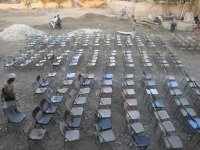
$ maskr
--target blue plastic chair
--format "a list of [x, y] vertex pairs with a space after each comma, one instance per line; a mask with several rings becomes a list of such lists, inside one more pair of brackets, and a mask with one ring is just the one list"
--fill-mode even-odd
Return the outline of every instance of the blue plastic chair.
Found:
[[133, 140], [133, 145], [131, 145], [131, 149], [134, 145], [141, 150], [143, 150], [147, 149], [150, 144], [150, 141], [149, 136], [145, 135], [133, 135], [131, 138], [132, 142]]

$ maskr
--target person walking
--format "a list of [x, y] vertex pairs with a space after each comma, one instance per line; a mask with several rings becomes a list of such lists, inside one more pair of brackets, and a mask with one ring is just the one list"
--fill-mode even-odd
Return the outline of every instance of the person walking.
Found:
[[4, 82], [2, 90], [2, 93], [1, 98], [5, 99], [4, 100], [4, 106], [5, 108], [10, 106], [12, 105], [16, 106], [16, 98], [15, 96], [13, 83], [14, 83], [16, 76], [14, 73], [10, 73], [12, 74], [9, 74], [8, 80]]

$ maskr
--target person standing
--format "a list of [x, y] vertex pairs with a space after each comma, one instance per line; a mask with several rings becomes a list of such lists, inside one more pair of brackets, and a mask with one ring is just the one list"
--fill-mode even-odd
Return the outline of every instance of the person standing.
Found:
[[136, 20], [134, 16], [134, 15], [131, 16], [132, 20], [132, 35], [131, 35], [133, 39], [135, 37], [136, 31]]
[[10, 73], [12, 74], [9, 74], [9, 77], [7, 81], [5, 81], [2, 89], [2, 94], [1, 96], [4, 100], [5, 101], [4, 106], [5, 108], [10, 106], [12, 105], [16, 106], [16, 98], [15, 96], [13, 83], [14, 83], [16, 76], [14, 73]]
[[60, 30], [61, 28], [61, 26], [62, 20], [61, 20], [59, 15], [57, 15], [57, 25]]

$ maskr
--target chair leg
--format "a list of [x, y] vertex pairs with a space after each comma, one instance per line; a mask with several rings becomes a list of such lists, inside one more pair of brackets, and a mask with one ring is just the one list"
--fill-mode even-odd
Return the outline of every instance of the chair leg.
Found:
[[157, 129], [158, 125], [158, 123], [157, 121], [154, 127], [154, 133], [156, 134]]
[[64, 140], [62, 141], [64, 141], [63, 145], [64, 149], [65, 150], [65, 137]]
[[188, 83], [186, 83], [186, 85], [184, 87], [184, 91], [185, 91], [188, 85]]
[[180, 83], [180, 85], [184, 82], [185, 78], [184, 77]]

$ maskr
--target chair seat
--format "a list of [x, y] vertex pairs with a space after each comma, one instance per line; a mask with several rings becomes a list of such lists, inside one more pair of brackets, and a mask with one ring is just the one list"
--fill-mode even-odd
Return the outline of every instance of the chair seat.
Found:
[[169, 90], [170, 95], [173, 96], [178, 96], [182, 95], [182, 92], [178, 89], [172, 89], [174, 90]]
[[106, 79], [112, 79], [113, 78], [113, 74], [109, 74], [109, 72], [107, 75], [107, 73], [102, 76]]
[[48, 72], [48, 77], [55, 77], [57, 73], [58, 72], [50, 72], [49, 74]]
[[132, 137], [137, 146], [141, 148], [143, 147], [144, 148], [149, 146], [150, 145], [150, 141], [148, 136], [144, 135], [136, 135], [132, 136]]
[[55, 113], [57, 109], [57, 106], [52, 103], [51, 102], [45, 110], [46, 113]]
[[196, 89], [195, 92], [195, 94], [199, 96], [200, 94], [200, 90], [198, 89]]
[[74, 104], [81, 105], [86, 103], [86, 97], [76, 97], [75, 101], [74, 99]]
[[124, 83], [124, 85], [131, 86], [135, 85], [134, 84], [134, 80], [125, 80]]
[[62, 101], [63, 100], [63, 96], [52, 96], [51, 101], [51, 102], [56, 103], [58, 103]]
[[75, 77], [75, 73], [67, 73], [66, 78], [70, 79], [68, 78], [74, 78]]
[[153, 102], [152, 103], [152, 107], [159, 108], [160, 108], [160, 109], [165, 107], [163, 100], [158, 100], [160, 99], [156, 100]]
[[59, 66], [60, 64], [60, 62], [55, 62], [51, 65], [55, 66]]
[[82, 95], [86, 94], [89, 94], [90, 92], [90, 88], [81, 88], [79, 92], [79, 94], [84, 94]]
[[160, 129], [164, 132], [167, 131], [165, 132], [170, 132], [175, 131], [175, 127], [173, 125], [171, 121], [167, 121], [163, 122], [160, 122], [159, 125]]
[[39, 67], [40, 67], [44, 65], [44, 63], [38, 63], [34, 66]]
[[162, 65], [163, 64], [167, 64], [168, 63], [167, 60], [161, 60]]
[[99, 117], [102, 118], [100, 117], [105, 118], [110, 118], [111, 116], [111, 110], [109, 109], [99, 109], [98, 112], [98, 117]]
[[180, 109], [181, 113], [184, 117], [188, 116], [188, 114], [193, 117], [197, 116], [197, 115], [193, 108], [187, 108], [183, 109]]
[[96, 65], [96, 63], [88, 63], [87, 65], [88, 67], [92, 67]]
[[39, 116], [37, 119], [38, 123], [45, 125], [47, 125], [50, 121], [53, 115], [54, 114], [44, 114], [46, 115]]
[[4, 64], [4, 67], [10, 67], [14, 65], [14, 63], [10, 64], [6, 63], [8, 64]]
[[111, 98], [101, 98], [99, 104], [102, 105], [111, 105]]
[[[45, 63], [47, 61], [45, 60], [40, 60], [39, 63]], [[30, 61], [31, 61], [31, 60], [30, 59]]]
[[97, 59], [92, 58], [94, 59], [90, 60], [90, 63], [96, 63], [97, 61]]
[[44, 80], [41, 82], [40, 83], [42, 87], [49, 86], [50, 85], [50, 81], [46, 80]]
[[112, 80], [103, 80], [103, 85], [106, 86], [112, 86]]
[[111, 62], [107, 64], [107, 66], [112, 67], [116, 66], [115, 65], [115, 63], [111, 63]]
[[107, 131], [103, 131], [99, 133], [99, 139], [100, 143], [108, 142], [115, 141], [115, 136], [112, 130], [105, 130]]
[[154, 95], [158, 95], [158, 93], [157, 89], [146, 89], [147, 94], [150, 95], [150, 94]]
[[166, 78], [165, 79], [173, 81], [171, 80], [175, 80], [175, 77], [170, 75], [168, 75], [164, 77]]
[[100, 129], [100, 131], [104, 131], [107, 130], [112, 129], [112, 125], [111, 120], [106, 118], [107, 119], [101, 118], [103, 119], [99, 119], [97, 122], [97, 124]]
[[151, 63], [144, 63], [144, 65], [143, 63], [144, 67], [152, 67], [154, 65]]
[[125, 89], [123, 90], [126, 95], [135, 95], [135, 93], [134, 89]]
[[130, 79], [134, 77], [134, 75], [132, 74], [125, 74], [124, 78], [126, 79]]
[[164, 137], [164, 141], [167, 149], [182, 149], [183, 147], [183, 145], [179, 137], [177, 136], [167, 136], [169, 137]]
[[134, 68], [134, 64], [133, 63], [129, 63], [124, 66]]
[[80, 134], [79, 130], [68, 130], [70, 131], [66, 131], [65, 136], [65, 140], [66, 142], [69, 141], [73, 141], [81, 139], [80, 138]]
[[190, 127], [195, 130], [198, 129], [200, 129], [200, 118], [195, 118], [191, 119], [188, 119], [187, 122]]
[[102, 86], [101, 93], [109, 94], [112, 93], [112, 87], [108, 87], [104, 86], [103, 88]]
[[63, 83], [63, 85], [71, 85], [73, 82], [73, 80], [64, 80]]
[[129, 106], [132, 107], [133, 106], [137, 106], [138, 102], [137, 103], [137, 99], [125, 99], [125, 103]]
[[83, 107], [72, 107], [71, 112], [73, 115], [74, 116], [81, 116], [83, 113]]
[[87, 79], [94, 79], [94, 73], [91, 73], [87, 74], [82, 74], [83, 77]]
[[29, 138], [33, 140], [42, 140], [43, 139], [46, 132], [46, 129], [33, 129], [29, 135]]
[[189, 104], [188, 100], [184, 98], [178, 98], [180, 99], [175, 99], [175, 104], [176, 102], [177, 106], [188, 106]]
[[57, 89], [60, 94], [63, 94], [67, 93], [68, 89], [69, 88], [57, 88]]
[[86, 79], [83, 81], [81, 81], [81, 84], [84, 86], [89, 86], [91, 84], [91, 80], [90, 79]]
[[171, 66], [167, 63], [164, 63], [159, 65], [162, 67], [169, 67]]
[[35, 94], [42, 94], [46, 92], [47, 88], [45, 87], [40, 87], [42, 88], [37, 88], [35, 92]]
[[137, 122], [130, 125], [130, 126], [134, 133], [136, 134], [143, 133], [145, 130], [141, 122]]
[[171, 88], [175, 88], [179, 86], [177, 82], [175, 81], [169, 81], [166, 83], [167, 87]]
[[79, 117], [74, 117], [70, 118], [70, 119], [66, 121], [69, 127], [72, 128], [79, 128], [81, 123], [81, 118]]
[[69, 66], [72, 67], [78, 66], [76, 65], [78, 64], [77, 61], [73, 61], [71, 62], [70, 62]]
[[147, 80], [144, 82], [145, 86], [149, 87], [156, 86], [156, 84], [154, 80]]
[[162, 111], [158, 111], [157, 114], [155, 112], [155, 116], [160, 119], [162, 120], [169, 119], [169, 115], [168, 114], [165, 110], [160, 110]]
[[132, 119], [130, 120], [135, 120], [140, 119], [140, 115], [139, 111], [135, 110], [133, 111], [127, 111], [126, 116], [129, 120]]

